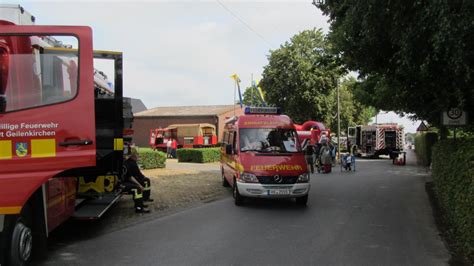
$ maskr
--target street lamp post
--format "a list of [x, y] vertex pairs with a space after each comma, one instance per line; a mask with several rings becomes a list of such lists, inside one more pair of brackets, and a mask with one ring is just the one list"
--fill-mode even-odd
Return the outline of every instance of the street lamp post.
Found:
[[337, 152], [336, 156], [337, 160], [339, 160], [340, 150], [340, 96], [339, 85], [337, 81], [336, 80], [337, 98]]

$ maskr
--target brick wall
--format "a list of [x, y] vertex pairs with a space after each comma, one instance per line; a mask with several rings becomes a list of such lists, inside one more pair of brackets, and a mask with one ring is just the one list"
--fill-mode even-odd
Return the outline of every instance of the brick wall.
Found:
[[[219, 114], [219, 119], [217, 128], [218, 134], [218, 141], [220, 142], [223, 136], [223, 134], [225, 123], [224, 125], [225, 120], [226, 120], [231, 117], [234, 116], [234, 110], [231, 110], [227, 112], [220, 115]], [[238, 116], [242, 115], [244, 113], [244, 109], [242, 109], [239, 107], [238, 106], [235, 110], [235, 115]]]

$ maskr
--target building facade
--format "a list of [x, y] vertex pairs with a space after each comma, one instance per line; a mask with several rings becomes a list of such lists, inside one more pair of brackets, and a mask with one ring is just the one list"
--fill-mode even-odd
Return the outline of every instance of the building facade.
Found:
[[134, 140], [135, 144], [141, 147], [145, 147], [149, 146], [150, 130], [158, 128], [165, 128], [173, 124], [202, 124], [206, 123], [214, 125], [216, 129], [219, 143], [222, 138], [225, 120], [235, 115], [239, 116], [245, 111], [239, 107], [241, 105], [213, 105], [211, 106], [187, 106], [165, 107], [158, 107], [134, 114], [134, 120], [133, 124], [134, 134]]

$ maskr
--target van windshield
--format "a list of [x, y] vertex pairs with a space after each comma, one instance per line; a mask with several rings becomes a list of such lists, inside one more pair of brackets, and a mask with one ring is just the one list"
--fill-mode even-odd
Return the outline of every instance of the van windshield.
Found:
[[272, 152], [297, 152], [301, 151], [297, 138], [296, 131], [293, 129], [269, 128], [245, 128], [240, 130], [240, 151]]

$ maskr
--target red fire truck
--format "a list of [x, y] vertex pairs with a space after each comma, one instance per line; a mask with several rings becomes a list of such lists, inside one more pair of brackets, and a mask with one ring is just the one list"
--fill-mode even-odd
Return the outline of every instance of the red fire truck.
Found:
[[178, 148], [192, 148], [211, 147], [217, 145], [216, 129], [214, 125], [205, 123], [200, 124], [172, 124], [165, 128], [150, 129], [150, 141], [149, 143], [152, 149], [157, 149], [166, 152], [167, 148], [167, 141], [170, 139], [175, 139], [178, 143]]
[[[123, 154], [123, 128], [129, 128], [131, 120], [123, 118], [122, 76], [122, 56], [121, 52], [93, 51], [91, 28], [82, 26], [34, 26], [34, 17], [17, 5], [0, 5], [0, 103], [0, 265], [22, 265], [29, 261], [33, 251], [44, 249], [48, 234], [68, 218], [97, 219], [121, 196], [117, 183], [122, 174]], [[114, 87], [107, 83], [103, 73], [94, 71], [94, 58], [112, 60], [114, 67]]]
[[380, 155], [389, 155], [391, 159], [397, 157], [396, 152], [403, 151], [404, 137], [404, 127], [395, 123], [386, 123], [382, 124], [366, 125], [351, 127], [348, 128], [348, 140], [352, 144], [357, 146], [357, 153], [362, 156], [373, 157], [377, 157]]
[[227, 119], [221, 149], [221, 165], [222, 181], [224, 186], [232, 186], [235, 205], [242, 205], [245, 198], [295, 198], [297, 204], [306, 205], [310, 188], [308, 168], [293, 123], [288, 116], [280, 114], [280, 109], [273, 107], [246, 107], [244, 115]]
[[308, 139], [310, 142], [310, 144], [314, 144], [320, 142], [321, 137], [326, 137], [329, 141], [330, 135], [330, 129], [326, 128], [324, 124], [320, 122], [312, 121], [307, 121], [301, 125], [295, 124], [295, 128], [300, 139], [303, 142]]

